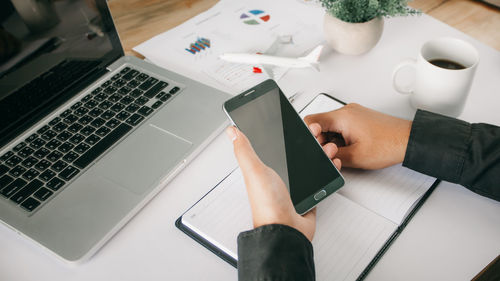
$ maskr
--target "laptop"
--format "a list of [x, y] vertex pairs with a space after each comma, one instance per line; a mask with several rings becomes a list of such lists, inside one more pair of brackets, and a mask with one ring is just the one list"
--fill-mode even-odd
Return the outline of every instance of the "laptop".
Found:
[[0, 219], [4, 225], [40, 245], [65, 261], [80, 262], [89, 258], [150, 200], [226, 126], [226, 119], [221, 109], [224, 102], [230, 95], [131, 56], [125, 56], [106, 1], [74, 1], [54, 1], [60, 23], [37, 33], [30, 32], [9, 1], [3, 1], [1, 25], [9, 35], [11, 46], [23, 46], [0, 62]]

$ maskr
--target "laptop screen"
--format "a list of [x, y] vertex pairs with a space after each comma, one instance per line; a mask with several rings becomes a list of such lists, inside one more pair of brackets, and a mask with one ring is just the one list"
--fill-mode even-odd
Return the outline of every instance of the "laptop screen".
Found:
[[104, 0], [40, 1], [11, 0], [0, 2], [0, 145], [5, 142], [4, 137], [21, 128], [25, 128], [47, 113], [47, 110], [63, 102], [75, 94], [75, 88], [83, 88], [82, 83], [97, 72], [98, 67], [102, 68], [121, 56], [123, 52], [114, 26]]

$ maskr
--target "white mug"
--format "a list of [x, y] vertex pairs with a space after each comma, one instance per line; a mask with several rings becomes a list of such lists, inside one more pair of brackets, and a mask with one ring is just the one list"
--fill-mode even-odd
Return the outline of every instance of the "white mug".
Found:
[[[432, 40], [425, 43], [422, 47], [416, 60], [414, 59], [408, 59], [401, 62], [395, 69], [393, 73], [393, 86], [398, 93], [406, 94], [410, 94], [410, 101], [413, 107], [422, 109], [454, 117], [460, 115], [464, 107], [467, 96], [471, 86], [475, 71], [479, 62], [479, 55], [477, 51], [471, 44], [456, 38], [445, 37]], [[397, 83], [397, 74], [404, 67], [413, 67], [415, 70], [415, 79], [413, 85], [408, 88], [404, 88]]]

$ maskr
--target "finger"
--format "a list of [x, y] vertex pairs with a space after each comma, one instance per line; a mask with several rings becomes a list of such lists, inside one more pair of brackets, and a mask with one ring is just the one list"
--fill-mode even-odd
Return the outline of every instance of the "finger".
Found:
[[332, 161], [335, 166], [338, 170], [341, 170], [342, 164], [341, 160], [338, 158], [334, 158]]
[[333, 143], [329, 142], [331, 143], [327, 143], [322, 147], [324, 152], [328, 157], [328, 158], [333, 159], [338, 151], [338, 147]]
[[322, 131], [321, 126], [317, 123], [313, 123], [308, 126], [308, 127], [314, 137], [317, 138], [319, 137]]
[[304, 118], [304, 120], [309, 126], [309, 124], [318, 123], [321, 127], [323, 132], [328, 132], [326, 131], [341, 133], [342, 129], [339, 120], [342, 120], [340, 111], [338, 110], [328, 112], [309, 115]]
[[227, 136], [233, 141], [234, 152], [240, 167], [244, 175], [252, 173], [255, 169], [260, 168], [264, 165], [259, 158], [255, 152], [248, 139], [243, 133], [233, 126], [231, 126], [226, 130]]

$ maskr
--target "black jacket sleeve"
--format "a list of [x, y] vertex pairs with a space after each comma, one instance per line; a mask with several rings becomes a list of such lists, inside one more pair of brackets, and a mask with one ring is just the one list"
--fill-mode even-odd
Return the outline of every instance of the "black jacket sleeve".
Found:
[[291, 227], [283, 225], [274, 224], [262, 226], [252, 230], [240, 233], [238, 237], [238, 279], [241, 281], [252, 280], [270, 280], [274, 281], [285, 280], [297, 280], [304, 281], [315, 280], [315, 272], [312, 246], [309, 240], [299, 231]]
[[482, 123], [472, 124], [456, 119], [421, 110], [417, 110], [411, 130], [409, 141], [403, 165], [416, 171], [444, 180], [462, 185], [479, 194], [500, 201], [500, 127]]

